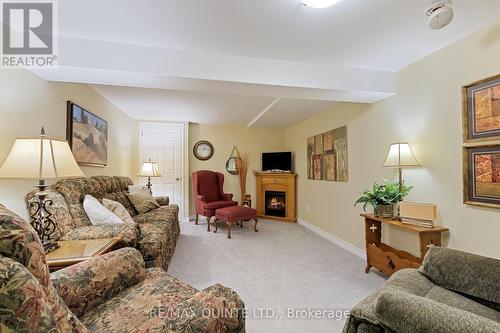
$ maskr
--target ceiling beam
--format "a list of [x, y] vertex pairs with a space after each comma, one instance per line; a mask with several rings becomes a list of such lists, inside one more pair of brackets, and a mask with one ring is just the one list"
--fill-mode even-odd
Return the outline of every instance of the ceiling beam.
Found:
[[59, 44], [58, 67], [51, 69], [33, 69], [34, 72], [49, 81], [75, 82], [148, 88], [169, 89], [216, 92], [297, 98], [370, 103], [395, 95], [395, 73], [391, 72], [356, 68], [341, 67], [325, 64], [312, 64], [203, 53], [181, 50], [175, 50], [92, 40], [61, 37]]
[[268, 112], [282, 99], [279, 97], [277, 97], [260, 112], [247, 126], [247, 128], [249, 128], [253, 125]]

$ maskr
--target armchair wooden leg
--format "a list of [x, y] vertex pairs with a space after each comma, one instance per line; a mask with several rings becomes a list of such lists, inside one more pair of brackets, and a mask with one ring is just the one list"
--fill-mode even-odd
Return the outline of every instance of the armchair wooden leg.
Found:
[[257, 226], [258, 222], [258, 219], [254, 218], [255, 222], [254, 229], [255, 232], [258, 232]]
[[211, 221], [210, 223], [212, 217], [207, 217], [207, 231], [210, 232], [210, 225]]
[[196, 213], [195, 224], [198, 225], [198, 223], [199, 215], [197, 214]]

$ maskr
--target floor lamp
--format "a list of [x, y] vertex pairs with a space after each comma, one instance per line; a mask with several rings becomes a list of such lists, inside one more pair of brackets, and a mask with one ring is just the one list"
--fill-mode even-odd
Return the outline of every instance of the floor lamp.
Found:
[[30, 217], [30, 223], [39, 236], [43, 244], [45, 250], [48, 252], [54, 245], [50, 240], [56, 229], [56, 225], [51, 217], [52, 215], [49, 208], [52, 204], [52, 201], [47, 199], [47, 187], [46, 180], [51, 179], [75, 177], [83, 177], [84, 175], [75, 160], [67, 141], [47, 138], [46, 139], [44, 129], [42, 128], [39, 138], [17, 138], [7, 158], [0, 168], [0, 178], [21, 179], [38, 179], [38, 184], [34, 186], [39, 190], [35, 196], [35, 200], [29, 204], [34, 210]]

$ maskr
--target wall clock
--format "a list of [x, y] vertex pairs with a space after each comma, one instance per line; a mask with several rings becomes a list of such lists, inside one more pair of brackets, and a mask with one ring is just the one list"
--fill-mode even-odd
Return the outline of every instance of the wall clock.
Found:
[[210, 159], [213, 155], [214, 151], [214, 149], [211, 143], [205, 140], [201, 140], [203, 141], [199, 141], [194, 145], [193, 150], [193, 152], [196, 158], [203, 161]]

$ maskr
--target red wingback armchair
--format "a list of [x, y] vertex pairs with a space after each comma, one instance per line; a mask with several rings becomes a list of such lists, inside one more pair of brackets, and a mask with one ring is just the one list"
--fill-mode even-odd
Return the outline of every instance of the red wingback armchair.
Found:
[[210, 218], [215, 215], [215, 211], [218, 209], [231, 206], [236, 206], [238, 203], [232, 200], [233, 194], [228, 194], [223, 191], [224, 176], [222, 173], [205, 170], [200, 170], [202, 171], [193, 172], [193, 180], [196, 211], [196, 224], [198, 224], [198, 219], [199, 215], [205, 216], [210, 222]]

